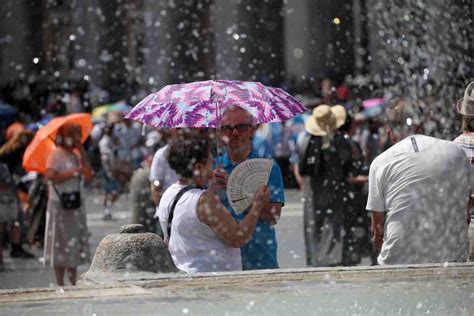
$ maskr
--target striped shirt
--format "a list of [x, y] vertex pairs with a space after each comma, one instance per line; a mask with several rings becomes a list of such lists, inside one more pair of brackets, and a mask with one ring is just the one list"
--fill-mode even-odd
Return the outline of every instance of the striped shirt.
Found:
[[453, 142], [454, 142], [461, 146], [461, 147], [465, 152], [468, 158], [471, 165], [472, 167], [474, 164], [474, 133], [464, 133], [457, 137]]

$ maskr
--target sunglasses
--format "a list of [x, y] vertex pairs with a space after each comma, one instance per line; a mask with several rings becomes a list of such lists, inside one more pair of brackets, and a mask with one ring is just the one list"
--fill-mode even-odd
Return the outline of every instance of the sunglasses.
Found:
[[221, 131], [224, 133], [232, 133], [234, 129], [238, 132], [241, 133], [248, 131], [252, 126], [251, 124], [239, 124], [235, 125], [225, 125], [221, 126]]

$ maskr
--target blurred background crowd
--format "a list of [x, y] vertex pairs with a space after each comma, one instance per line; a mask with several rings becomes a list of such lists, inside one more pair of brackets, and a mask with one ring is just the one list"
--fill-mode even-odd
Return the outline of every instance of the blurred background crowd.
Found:
[[[88, 187], [103, 192], [103, 220], [113, 220], [113, 204], [122, 193], [130, 193], [137, 207], [134, 211], [134, 222], [144, 224], [149, 231], [156, 231], [153, 203], [151, 199], [149, 176], [151, 161], [155, 152], [169, 141], [170, 135], [167, 129], [153, 129], [124, 118], [125, 114], [131, 110], [133, 105], [130, 99], [113, 99], [107, 89], [91, 88], [84, 81], [62, 84], [62, 88], [52, 91], [36, 91], [34, 86], [19, 82], [2, 90], [0, 109], [1, 122], [0, 145], [0, 162], [7, 167], [2, 178], [6, 186], [14, 187], [19, 199], [15, 224], [10, 227], [3, 225], [4, 245], [11, 243], [11, 256], [32, 257], [20, 246], [23, 242], [43, 248], [46, 217], [47, 189], [43, 178], [39, 173], [25, 171], [22, 166], [23, 154], [36, 132], [54, 118], [74, 113], [91, 113], [93, 128], [85, 146], [95, 178]], [[341, 128], [341, 132], [349, 137], [354, 145], [354, 155], [359, 175], [367, 176], [371, 161], [390, 145], [384, 127], [384, 109], [394, 96], [386, 93], [373, 82], [355, 83], [347, 79], [325, 78], [316, 85], [305, 88], [289, 85], [283, 87], [291, 92], [310, 110], [321, 104], [342, 105], [347, 113], [346, 123]], [[278, 162], [282, 171], [285, 188], [303, 190], [304, 180], [298, 170], [299, 156], [297, 143], [305, 134], [305, 120], [311, 115], [309, 111], [284, 123], [263, 124], [258, 129], [253, 141], [261, 157], [272, 158]], [[445, 138], [452, 139], [459, 133], [453, 129], [451, 134], [443, 127], [444, 117], [427, 105], [430, 100], [417, 100], [419, 105], [426, 108], [427, 119], [424, 131], [429, 135], [439, 136], [442, 132]], [[365, 180], [356, 185], [359, 193], [355, 220], [359, 219], [368, 232], [369, 221], [365, 208], [367, 190]], [[38, 104], [37, 110], [24, 112], [25, 106], [32, 103]], [[113, 178], [114, 186], [105, 180]], [[209, 133], [212, 138], [215, 132], [211, 129]], [[368, 238], [365, 247], [370, 248]]]
[[[397, 97], [403, 97], [417, 103], [423, 111], [425, 134], [452, 141], [460, 133], [461, 125], [453, 106], [473, 76], [472, 1], [405, 1], [356, 0], [352, 1], [295, 0], [255, 1], [248, 0], [142, 1], [73, 1], [49, 0], [20, 2], [8, 0], [0, 3], [0, 152], [2, 191], [15, 190], [18, 202], [9, 218], [14, 217], [14, 225], [0, 224], [1, 244], [10, 245], [11, 256], [32, 257], [20, 246], [24, 242], [42, 247], [44, 243], [47, 191], [45, 183], [39, 174], [25, 172], [22, 166], [23, 153], [36, 132], [56, 117], [74, 113], [90, 113], [94, 124], [91, 135], [85, 146], [95, 176], [89, 187], [103, 192], [104, 220], [113, 219], [113, 204], [122, 192], [130, 192], [141, 208], [154, 210], [146, 182], [153, 154], [168, 142], [168, 131], [152, 129], [124, 119], [124, 114], [147, 95], [168, 84], [210, 79], [229, 79], [259, 81], [266, 85], [279, 86], [297, 98], [310, 110], [320, 104], [342, 105], [350, 118], [342, 129], [357, 148], [360, 175], [366, 175], [371, 161], [389, 145], [385, 132], [383, 114], [387, 104]], [[261, 156], [274, 158], [281, 167], [286, 188], [303, 190], [304, 182], [298, 171], [299, 154], [296, 147], [309, 112], [286, 122], [261, 125], [253, 141]], [[102, 183], [107, 175], [117, 181], [113, 186]], [[135, 221], [150, 224], [151, 218], [137, 217]], [[367, 190], [362, 183], [359, 189], [363, 201]], [[11, 195], [3, 194], [2, 199], [11, 199]], [[360, 203], [360, 214], [366, 214]]]

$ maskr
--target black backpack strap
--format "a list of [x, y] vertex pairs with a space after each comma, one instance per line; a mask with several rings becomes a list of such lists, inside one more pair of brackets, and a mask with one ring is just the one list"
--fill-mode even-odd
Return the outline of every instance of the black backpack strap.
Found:
[[322, 138], [314, 136], [308, 135], [302, 144], [303, 146], [304, 152], [303, 156], [300, 156], [299, 171], [301, 175], [314, 177], [319, 174], [320, 170], [324, 168], [322, 165], [324, 163], [324, 159], [321, 157], [323, 153], [322, 144]]
[[180, 190], [175, 197], [172, 204], [171, 205], [168, 217], [167, 226], [168, 240], [170, 240], [171, 231], [171, 227], [173, 218], [174, 210], [176, 206], [178, 201], [184, 194], [185, 193], [190, 190], [196, 188], [196, 186], [192, 185], [188, 185]]

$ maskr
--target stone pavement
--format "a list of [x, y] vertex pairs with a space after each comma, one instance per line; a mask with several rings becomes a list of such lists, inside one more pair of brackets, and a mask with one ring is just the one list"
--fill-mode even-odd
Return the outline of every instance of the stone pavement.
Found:
[[[4, 261], [6, 270], [0, 273], [0, 289], [28, 288], [37, 287], [51, 287], [55, 286], [54, 273], [52, 267], [45, 267], [41, 261], [42, 254], [42, 250], [35, 247], [29, 247], [24, 244], [24, 249], [29, 251], [35, 254], [36, 258], [32, 259], [10, 258], [8, 251], [4, 250]], [[87, 212], [87, 218], [90, 237], [91, 254], [95, 254], [95, 250], [102, 239], [109, 234], [118, 232], [119, 227], [130, 222], [131, 214], [130, 200], [129, 195], [125, 194], [117, 201], [114, 215], [117, 219], [113, 221], [102, 221], [102, 210], [100, 193], [92, 190], [87, 192], [85, 201]], [[81, 265], [78, 269], [78, 276], [89, 269], [89, 265]]]

